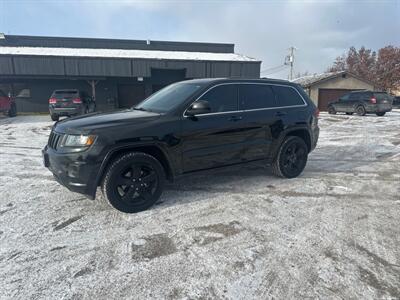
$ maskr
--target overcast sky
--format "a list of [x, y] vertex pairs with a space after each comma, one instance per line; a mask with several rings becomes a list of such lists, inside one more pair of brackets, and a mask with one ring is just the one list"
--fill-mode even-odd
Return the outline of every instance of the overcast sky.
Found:
[[[283, 64], [289, 46], [297, 46], [295, 66], [295, 73], [307, 71], [313, 73], [325, 71], [335, 57], [342, 54], [351, 46], [365, 46], [376, 50], [388, 44], [400, 46], [400, 0], [363, 1], [359, 0], [347, 1], [343, 0], [329, 1], [227, 1], [222, 0], [206, 1], [129, 1], [113, 0], [82, 1], [0, 0], [0, 31], [8, 34], [87, 37], [212, 42], [223, 42], [234, 43], [236, 52], [248, 55], [263, 61], [262, 70], [269, 69]], [[272, 74], [267, 71], [262, 74], [270, 77], [287, 78], [288, 68]]]

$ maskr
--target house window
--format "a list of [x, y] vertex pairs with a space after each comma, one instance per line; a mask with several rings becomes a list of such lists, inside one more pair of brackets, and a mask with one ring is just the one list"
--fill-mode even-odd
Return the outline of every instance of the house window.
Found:
[[26, 88], [21, 90], [17, 93], [16, 98], [30, 98], [31, 96], [31, 94], [30, 89], [29, 89]]

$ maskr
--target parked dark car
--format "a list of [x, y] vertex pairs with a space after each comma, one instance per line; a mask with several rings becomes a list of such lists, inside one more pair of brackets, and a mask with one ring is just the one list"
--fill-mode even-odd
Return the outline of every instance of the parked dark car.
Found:
[[273, 173], [281, 177], [293, 178], [301, 174], [306, 164], [308, 155], [315, 147], [319, 136], [318, 117], [319, 111], [300, 86], [286, 81], [276, 80], [200, 79], [175, 83], [157, 92], [132, 109], [67, 119], [55, 124], [43, 152], [45, 166], [53, 173], [57, 181], [71, 190], [83, 194], [94, 200], [97, 187], [101, 186], [103, 193], [102, 199], [118, 210], [131, 213], [145, 210], [157, 201], [163, 189], [165, 179], [172, 180], [178, 176], [196, 171], [255, 161], [271, 164]]
[[395, 96], [393, 100], [393, 108], [400, 108], [400, 96]]
[[357, 91], [351, 92], [340, 97], [338, 101], [332, 102], [328, 105], [328, 112], [331, 114], [335, 114], [338, 112], [344, 112], [350, 115], [356, 113], [361, 116], [363, 116], [368, 113], [373, 113], [379, 116], [384, 116], [386, 112], [392, 111], [392, 97], [384, 92], [378, 92], [368, 91], [362, 90], [364, 91]]
[[13, 98], [7, 95], [1, 89], [0, 92], [0, 112], [1, 112], [10, 117], [15, 117], [17, 113], [17, 109], [16, 104]]
[[55, 90], [52, 94], [49, 100], [49, 108], [51, 119], [54, 121], [58, 121], [60, 116], [72, 116], [85, 114], [95, 111], [95, 104], [91, 97], [85, 92], [74, 89], [65, 89], [61, 90]]

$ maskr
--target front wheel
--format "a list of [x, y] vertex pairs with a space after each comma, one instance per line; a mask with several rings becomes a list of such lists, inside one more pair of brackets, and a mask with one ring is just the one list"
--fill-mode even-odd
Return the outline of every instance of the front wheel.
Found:
[[299, 137], [295, 136], [287, 136], [284, 140], [273, 163], [272, 168], [272, 172], [277, 176], [285, 178], [292, 178], [296, 177], [300, 175], [304, 169], [306, 165], [308, 157], [308, 149], [303, 139]]
[[54, 114], [51, 114], [51, 120], [54, 121], [58, 121], [59, 120], [59, 116]]
[[378, 116], [384, 116], [385, 114], [385, 112], [379, 112], [375, 114]]
[[336, 114], [337, 112], [333, 106], [329, 106], [328, 109], [328, 113], [331, 114]]
[[16, 103], [15, 105], [15, 103], [12, 103], [9, 111], [8, 112], [8, 116], [11, 117], [16, 117], [17, 113]]
[[160, 162], [152, 156], [141, 152], [130, 152], [115, 159], [107, 169], [102, 184], [102, 189], [103, 195], [102, 200], [116, 209], [122, 212], [129, 213], [136, 213], [147, 209], [153, 205], [160, 197], [163, 189], [165, 178], [165, 172]]

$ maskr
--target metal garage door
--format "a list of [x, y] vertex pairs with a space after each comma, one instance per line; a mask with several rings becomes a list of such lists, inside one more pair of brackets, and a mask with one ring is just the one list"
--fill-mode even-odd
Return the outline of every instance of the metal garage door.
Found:
[[354, 90], [346, 89], [319, 89], [318, 98], [318, 107], [320, 111], [326, 111], [327, 107], [330, 102], [338, 100], [340, 97], [349, 92], [353, 91]]

